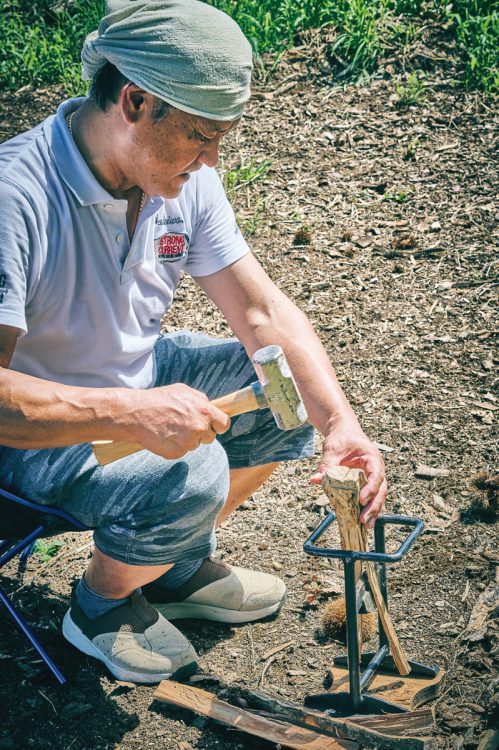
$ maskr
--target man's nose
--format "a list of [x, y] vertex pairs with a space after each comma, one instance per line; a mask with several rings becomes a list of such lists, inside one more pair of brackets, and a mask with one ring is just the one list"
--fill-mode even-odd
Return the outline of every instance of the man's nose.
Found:
[[215, 167], [218, 162], [218, 158], [219, 140], [217, 139], [205, 143], [199, 158], [199, 162], [200, 161], [207, 166], [211, 167]]

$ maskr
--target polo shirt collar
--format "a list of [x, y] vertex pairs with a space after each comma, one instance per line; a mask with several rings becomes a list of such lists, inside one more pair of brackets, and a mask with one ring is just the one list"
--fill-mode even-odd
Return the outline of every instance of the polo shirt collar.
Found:
[[68, 128], [65, 118], [69, 112], [74, 110], [85, 101], [84, 97], [64, 101], [58, 108], [55, 116], [44, 123], [44, 132], [55, 163], [61, 176], [81, 204], [85, 206], [117, 200], [97, 181], [76, 146]]

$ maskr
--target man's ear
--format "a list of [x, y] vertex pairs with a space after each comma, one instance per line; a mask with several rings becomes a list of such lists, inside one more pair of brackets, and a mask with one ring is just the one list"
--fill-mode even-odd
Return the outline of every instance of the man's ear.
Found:
[[151, 95], [143, 89], [132, 83], [128, 83], [121, 88], [119, 99], [119, 103], [124, 120], [129, 124], [137, 123], [145, 114], [150, 104], [149, 100]]

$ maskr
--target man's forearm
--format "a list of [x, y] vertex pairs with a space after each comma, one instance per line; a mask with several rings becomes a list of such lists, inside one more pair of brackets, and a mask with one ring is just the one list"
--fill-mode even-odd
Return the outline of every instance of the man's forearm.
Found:
[[25, 449], [34, 449], [66, 446], [98, 439], [122, 438], [123, 434], [119, 427], [118, 415], [123, 412], [127, 389], [117, 388], [90, 388], [74, 387], [40, 379], [0, 367], [0, 445]]
[[345, 418], [356, 420], [355, 414], [342, 389], [324, 348], [308, 319], [283, 293], [278, 298], [274, 298], [272, 308], [266, 316], [254, 321], [241, 335], [241, 340], [250, 354], [260, 347], [272, 344], [278, 344], [282, 346], [307, 408], [310, 422], [325, 436], [337, 420]]
[[250, 253], [228, 268], [210, 276], [197, 278], [198, 283], [221, 310], [235, 334], [251, 356], [255, 350], [266, 345], [277, 344], [282, 346], [299, 387], [309, 414], [309, 421], [324, 435], [328, 434], [338, 420], [346, 419], [355, 423], [356, 418], [340, 385], [324, 348], [308, 319], [290, 299], [274, 284], [254, 257]]

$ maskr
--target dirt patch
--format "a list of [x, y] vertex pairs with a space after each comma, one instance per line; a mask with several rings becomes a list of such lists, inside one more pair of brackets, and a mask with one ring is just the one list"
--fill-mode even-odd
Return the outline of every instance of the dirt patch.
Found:
[[[497, 626], [467, 630], [473, 609], [497, 571], [497, 530], [490, 513], [482, 518], [467, 483], [471, 474], [494, 467], [494, 428], [499, 408], [495, 386], [495, 294], [497, 290], [497, 177], [493, 160], [496, 134], [492, 102], [479, 95], [456, 91], [449, 81], [435, 79], [418, 105], [403, 105], [390, 78], [343, 90], [330, 88], [326, 77], [307, 77], [306, 66], [288, 63], [268, 89], [256, 93], [244, 122], [225, 145], [223, 168], [228, 171], [239, 164], [271, 162], [263, 179], [235, 188], [232, 197], [240, 223], [260, 261], [274, 279], [312, 319], [368, 435], [383, 446], [390, 486], [389, 512], [421, 516], [428, 528], [409, 556], [389, 570], [390, 608], [403, 644], [412, 658], [448, 669], [447, 690], [435, 706], [440, 747], [474, 749], [497, 708]], [[60, 621], [67, 607], [71, 582], [83, 572], [92, 547], [89, 534], [68, 535], [58, 555], [45, 564], [33, 556], [24, 569], [12, 564], [2, 581], [69, 678], [67, 687], [59, 689], [4, 615], [0, 620], [2, 717], [0, 749], [104, 750], [153, 747], [240, 750], [268, 745], [154, 701], [152, 688], [119, 686], [98, 664], [73, 650], [60, 635]], [[200, 654], [202, 669], [236, 685], [259, 686], [295, 701], [324, 689], [333, 657], [346, 649], [336, 641], [325, 642], [320, 632], [320, 608], [341, 589], [341, 572], [337, 564], [304, 556], [302, 543], [325, 514], [319, 490], [307, 484], [315, 461], [284, 466], [219, 532], [219, 551], [224, 560], [281, 574], [289, 587], [289, 601], [276, 620], [239, 627], [185, 621], [181, 626]], [[0, 135], [4, 139], [40, 121], [64, 95], [56, 88], [1, 95]], [[228, 326], [189, 279], [183, 279], [164, 327], [191, 327], [224, 336]], [[448, 475], [425, 480], [414, 475], [421, 465], [448, 470]], [[268, 664], [265, 654], [276, 646], [292, 641]], [[400, 532], [393, 531], [389, 543], [395, 546]]]

